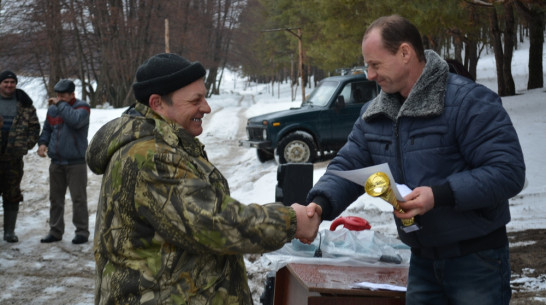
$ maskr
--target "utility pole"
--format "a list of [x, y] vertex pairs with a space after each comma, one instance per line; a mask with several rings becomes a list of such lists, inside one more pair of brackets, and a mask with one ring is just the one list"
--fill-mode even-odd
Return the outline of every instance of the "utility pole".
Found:
[[170, 46], [169, 23], [168, 18], [165, 18], [165, 53], [170, 53]]
[[[300, 76], [301, 80], [302, 98], [302, 104], [305, 100], [305, 90], [303, 70], [304, 54], [302, 43], [302, 32], [301, 28], [279, 28], [277, 29], [273, 29], [265, 30], [262, 32], [283, 31], [287, 31], [298, 39], [298, 47], [299, 57], [298, 72]], [[295, 33], [294, 30], [298, 30]]]

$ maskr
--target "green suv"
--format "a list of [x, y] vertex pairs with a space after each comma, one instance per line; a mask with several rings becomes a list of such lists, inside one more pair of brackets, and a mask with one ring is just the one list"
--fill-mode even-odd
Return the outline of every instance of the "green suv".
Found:
[[380, 90], [379, 86], [373, 81], [368, 80], [365, 73], [330, 77], [323, 79], [300, 107], [266, 114], [249, 118], [247, 124], [247, 130], [248, 140], [240, 141], [241, 146], [257, 149], [258, 159], [263, 162], [273, 159], [277, 153], [279, 163], [312, 163], [330, 153], [337, 152], [345, 143], [354, 123], [359, 115], [361, 107], [367, 102], [376, 97]]

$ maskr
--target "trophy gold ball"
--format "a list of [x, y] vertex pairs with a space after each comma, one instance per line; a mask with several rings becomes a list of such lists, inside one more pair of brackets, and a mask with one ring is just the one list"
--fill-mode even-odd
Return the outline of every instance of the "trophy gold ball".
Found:
[[[390, 185], [390, 180], [387, 174], [383, 172], [378, 172], [369, 176], [365, 184], [365, 192], [369, 195], [373, 197], [377, 197], [381, 198], [391, 204], [394, 208], [396, 210], [401, 213], [406, 213], [399, 205], [395, 195]], [[413, 217], [409, 219], [401, 219], [403, 226], [409, 226], [414, 224], [414, 219]]]

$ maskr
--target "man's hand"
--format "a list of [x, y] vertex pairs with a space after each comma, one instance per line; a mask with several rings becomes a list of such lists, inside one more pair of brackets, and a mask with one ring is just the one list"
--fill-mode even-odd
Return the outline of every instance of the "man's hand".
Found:
[[47, 155], [47, 146], [43, 144], [41, 145], [40, 145], [37, 151], [37, 154], [41, 157], [46, 157]]
[[53, 105], [57, 105], [57, 104], [59, 101], [59, 99], [55, 97], [50, 98], [48, 100], [48, 104], [49, 106]]
[[434, 207], [434, 198], [431, 187], [417, 187], [410, 193], [403, 198], [407, 201], [400, 201], [398, 202], [400, 206], [406, 213], [402, 213], [395, 210], [394, 214], [397, 218], [404, 219], [408, 219], [415, 216], [424, 214], [430, 210]]
[[322, 215], [322, 210], [321, 206], [315, 203], [316, 202], [311, 202], [307, 207], [307, 216], [309, 217], [313, 217], [315, 214], [316, 213], [321, 219]]
[[290, 206], [296, 211], [297, 219], [297, 229], [295, 237], [303, 243], [309, 244], [313, 242], [317, 235], [321, 219], [318, 213], [315, 213], [312, 217], [308, 217], [307, 208], [308, 207], [295, 203]]

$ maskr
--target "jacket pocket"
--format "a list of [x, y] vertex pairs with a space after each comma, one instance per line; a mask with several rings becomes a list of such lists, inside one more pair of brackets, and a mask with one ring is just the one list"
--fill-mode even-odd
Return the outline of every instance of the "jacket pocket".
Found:
[[408, 138], [406, 139], [406, 143], [408, 150], [416, 150], [423, 149], [440, 148], [450, 146], [454, 143], [448, 143], [450, 142], [447, 137], [448, 131], [448, 126], [444, 125], [436, 125], [434, 126], [428, 126], [420, 128], [415, 129], [411, 129], [408, 133]]
[[392, 144], [393, 140], [392, 136], [388, 135], [374, 134], [365, 133], [365, 137], [368, 143], [369, 150], [372, 152], [379, 152], [384, 151], [386, 152], [392, 149]]
[[367, 142], [369, 152], [374, 164], [389, 163], [394, 162], [395, 150], [393, 137], [390, 135], [374, 134], [366, 133], [365, 138]]

